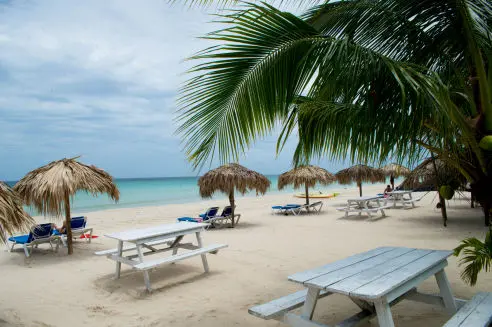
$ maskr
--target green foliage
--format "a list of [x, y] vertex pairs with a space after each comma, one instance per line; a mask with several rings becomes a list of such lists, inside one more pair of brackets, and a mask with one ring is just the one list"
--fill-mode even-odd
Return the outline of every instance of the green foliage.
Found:
[[418, 160], [423, 151], [430, 151], [449, 162], [471, 179], [480, 177], [474, 173], [486, 169], [475, 135], [475, 127], [470, 120], [478, 114], [492, 117], [492, 108], [485, 93], [481, 107], [477, 108], [469, 78], [471, 64], [475, 69], [480, 90], [488, 90], [484, 63], [482, 57], [473, 53], [477, 48], [491, 54], [490, 22], [492, 4], [483, 0], [460, 0], [455, 2], [406, 0], [352, 1], [326, 2], [313, 7], [300, 18], [265, 4], [249, 4], [241, 9], [218, 17], [226, 27], [204, 37], [218, 44], [199, 53], [191, 59], [201, 61], [191, 72], [193, 76], [181, 90], [178, 132], [185, 141], [186, 155], [197, 168], [217, 153], [222, 162], [236, 161], [258, 138], [268, 134], [279, 122], [283, 128], [278, 142], [278, 151], [290, 136], [297, 133], [299, 143], [294, 157], [295, 163], [306, 162], [313, 157], [326, 157], [365, 162], [383, 161], [390, 157]]
[[476, 284], [479, 273], [483, 270], [487, 272], [491, 270], [492, 256], [492, 232], [490, 229], [487, 234], [484, 243], [476, 238], [468, 238], [462, 241], [458, 247], [454, 249], [454, 255], [459, 256], [462, 252], [463, 256], [460, 260], [460, 266], [466, 265], [461, 274], [461, 278], [466, 282], [472, 286]]
[[479, 146], [483, 149], [488, 151], [492, 151], [492, 135], [486, 135], [488, 136], [484, 136], [480, 141]]
[[449, 200], [453, 198], [455, 192], [453, 188], [449, 185], [444, 185], [439, 188], [439, 192], [442, 197], [447, 200]]

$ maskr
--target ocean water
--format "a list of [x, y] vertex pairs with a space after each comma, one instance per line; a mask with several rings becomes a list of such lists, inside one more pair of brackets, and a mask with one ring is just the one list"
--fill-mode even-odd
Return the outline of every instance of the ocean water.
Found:
[[[134, 207], [151, 206], [169, 204], [189, 203], [200, 200], [199, 192], [197, 182], [199, 177], [166, 177], [164, 178], [115, 179], [115, 181], [120, 191], [120, 199], [118, 203], [114, 203], [107, 195], [103, 194], [95, 197], [85, 192], [78, 192], [71, 201], [72, 211], [77, 212], [85, 212], [112, 209]], [[287, 187], [280, 192], [277, 187], [278, 176], [269, 175], [268, 177], [271, 182], [271, 186], [267, 194], [303, 192], [305, 190], [295, 190], [291, 187]], [[355, 187], [355, 184], [351, 185], [342, 185], [336, 183], [325, 186], [316, 186], [314, 189], [328, 192], [332, 189], [348, 187]], [[219, 192], [214, 195], [213, 199], [225, 199], [227, 196]], [[25, 208], [32, 215], [38, 215], [32, 208]], [[256, 192], [252, 191], [244, 196], [256, 196]], [[16, 182], [7, 182], [12, 187]], [[236, 196], [241, 197], [238, 193]]]

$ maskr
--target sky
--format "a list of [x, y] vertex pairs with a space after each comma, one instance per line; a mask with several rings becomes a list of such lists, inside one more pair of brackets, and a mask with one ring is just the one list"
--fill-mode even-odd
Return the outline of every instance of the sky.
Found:
[[[0, 0], [0, 180], [17, 180], [33, 169], [58, 159], [79, 156], [82, 162], [99, 166], [117, 178], [177, 176], [193, 176], [205, 171], [194, 171], [185, 158], [179, 137], [175, 134], [176, 100], [179, 86], [189, 77], [184, 73], [193, 64], [183, 60], [211, 44], [197, 38], [222, 26], [212, 22], [213, 9], [193, 8], [170, 4], [165, 0], [84, 0]], [[266, 174], [278, 174], [291, 168], [292, 155], [295, 147], [295, 137], [290, 140], [281, 154], [277, 158], [275, 150], [277, 131], [273, 131], [271, 136], [257, 142], [239, 162], [243, 165]], [[316, 163], [332, 171], [340, 169], [343, 164], [325, 160]]]

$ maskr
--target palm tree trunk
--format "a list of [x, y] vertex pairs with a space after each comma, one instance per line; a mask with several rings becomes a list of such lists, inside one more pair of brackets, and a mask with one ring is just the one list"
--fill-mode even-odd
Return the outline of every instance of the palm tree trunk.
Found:
[[71, 255], [73, 254], [73, 246], [72, 242], [74, 241], [72, 239], [71, 222], [70, 201], [68, 192], [66, 192], [64, 201], [65, 211], [66, 211], [65, 224], [67, 239], [68, 254]]
[[436, 163], [435, 164], [435, 159], [433, 154], [431, 152], [432, 161], [435, 172], [436, 178], [436, 188], [439, 195], [439, 202], [441, 205], [440, 207], [443, 220], [443, 224], [446, 228], [447, 226], [447, 215], [445, 199], [441, 196], [440, 191], [441, 182], [440, 181]]
[[305, 191], [306, 205], [309, 205], [309, 199], [308, 186], [306, 182], [305, 187]]
[[235, 209], [235, 203], [234, 192], [234, 188], [233, 186], [231, 190], [229, 193], [229, 200], [231, 208], [231, 218], [232, 224], [231, 222], [231, 227], [234, 228]]
[[487, 201], [485, 201], [482, 206], [483, 206], [484, 216], [484, 220], [485, 226], [489, 226], [489, 231], [491, 227], [490, 218], [490, 208], [491, 210], [490, 203]]
[[360, 197], [362, 197], [362, 182], [357, 182], [357, 185], [359, 188]]

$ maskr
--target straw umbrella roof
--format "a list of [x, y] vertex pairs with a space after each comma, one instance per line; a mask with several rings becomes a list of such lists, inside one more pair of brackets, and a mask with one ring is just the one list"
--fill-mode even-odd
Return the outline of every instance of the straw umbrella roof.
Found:
[[217, 190], [228, 194], [234, 189], [244, 194], [249, 190], [255, 189], [259, 193], [264, 194], [270, 186], [270, 181], [263, 175], [238, 164], [234, 163], [221, 166], [208, 172], [201, 177], [199, 179], [198, 183], [200, 191], [200, 195], [205, 198], [211, 197]]
[[[0, 227], [5, 233], [12, 234], [16, 231], [28, 230], [34, 222], [33, 218], [24, 211], [22, 201], [20, 198], [9, 186], [2, 182], [0, 182]], [[0, 229], [0, 240], [5, 241], [5, 235]]]
[[359, 183], [362, 182], [369, 182], [373, 183], [385, 181], [385, 175], [382, 169], [370, 167], [366, 165], [359, 164], [339, 171], [335, 175], [339, 183], [344, 184], [350, 184], [355, 181]]
[[115, 201], [119, 201], [119, 192], [113, 181], [113, 177], [103, 170], [91, 165], [91, 166], [80, 163], [74, 158], [54, 161], [44, 166], [30, 172], [15, 185], [14, 189], [20, 196], [27, 205], [33, 206], [44, 215], [48, 214], [59, 216], [65, 212], [64, 203], [66, 195], [73, 197], [77, 191], [83, 190], [94, 195], [101, 193], [106, 193]]
[[317, 166], [306, 165], [304, 166], [300, 166], [291, 170], [280, 175], [278, 179], [278, 188], [281, 190], [287, 185], [293, 184], [294, 188], [298, 188], [302, 186], [314, 187], [316, 183], [320, 183], [326, 185], [335, 182], [336, 180], [335, 176], [326, 170], [322, 168]]
[[[435, 168], [432, 158], [426, 159], [413, 170], [410, 173], [400, 186], [404, 189], [410, 189], [427, 188], [434, 189], [443, 182], [447, 182], [448, 183], [453, 181], [465, 185], [466, 181], [462, 175], [455, 168], [451, 167], [441, 160], [437, 158], [435, 159]], [[436, 167], [437, 169], [437, 175], [436, 172]]]
[[388, 176], [400, 177], [401, 176], [407, 176], [409, 175], [411, 171], [406, 167], [395, 163], [392, 163], [387, 165], [382, 168], [383, 172]]

